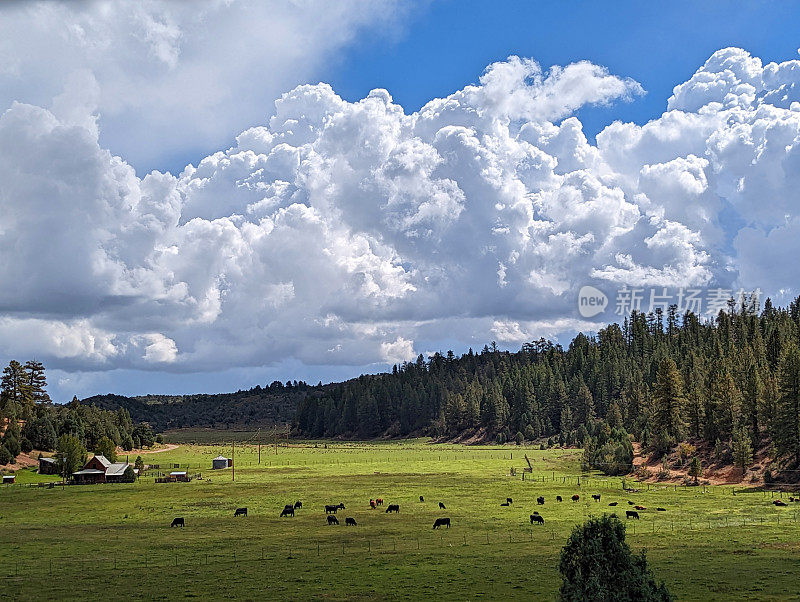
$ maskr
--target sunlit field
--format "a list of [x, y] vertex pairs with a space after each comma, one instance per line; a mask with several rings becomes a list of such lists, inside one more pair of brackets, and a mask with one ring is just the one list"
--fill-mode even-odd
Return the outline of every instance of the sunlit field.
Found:
[[[580, 472], [578, 450], [539, 450], [534, 448], [431, 445], [423, 441], [379, 444], [306, 442], [287, 447], [261, 446], [261, 464], [251, 435], [235, 444], [235, 470], [211, 471], [211, 459], [221, 453], [231, 456], [231, 445], [187, 445], [145, 456], [145, 462], [161, 466], [130, 485], [39, 487], [25, 484], [57, 479], [20, 471], [17, 486], [5, 486], [0, 493], [0, 571], [6, 593], [20, 599], [107, 597], [172, 599], [190, 597], [376, 599], [555, 598], [559, 584], [558, 555], [572, 527], [590, 516], [615, 511], [624, 520], [629, 500], [645, 507], [639, 521], [628, 520], [628, 542], [637, 550], [645, 546], [654, 571], [680, 600], [793, 599], [800, 588], [800, 529], [797, 522], [800, 503], [778, 508], [771, 492], [727, 487], [654, 487], [627, 481], [637, 492], [623, 492], [621, 479]], [[203, 478], [186, 483], [154, 483], [157, 475], [177, 466]], [[347, 507], [337, 513], [340, 526], [328, 526], [323, 505], [341, 503]], [[397, 515], [369, 507], [370, 498], [401, 506]], [[303, 505], [293, 518], [278, 518], [284, 505], [300, 500]], [[437, 517], [451, 517], [452, 529], [432, 530]], [[544, 526], [531, 526], [529, 516], [536, 509], [545, 519]], [[533, 473], [523, 474], [524, 454], [533, 462]], [[184, 517], [186, 528], [169, 527], [174, 517]], [[248, 507], [248, 517], [233, 517], [238, 507]], [[354, 518], [359, 526], [345, 527], [345, 516]], [[508, 496], [514, 502], [501, 508]]]

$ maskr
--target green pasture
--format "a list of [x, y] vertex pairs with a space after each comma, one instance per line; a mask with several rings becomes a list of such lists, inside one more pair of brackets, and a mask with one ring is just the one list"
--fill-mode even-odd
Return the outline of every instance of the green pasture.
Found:
[[[32, 487], [33, 479], [19, 474], [20, 485], [0, 489], [0, 572], [6, 594], [15, 599], [108, 598], [163, 599], [203, 598], [274, 599], [555, 599], [559, 584], [558, 555], [573, 526], [593, 515], [615, 511], [623, 517], [629, 500], [646, 507], [639, 521], [628, 520], [628, 541], [636, 550], [646, 546], [652, 568], [680, 600], [797, 600], [800, 589], [800, 504], [774, 507], [772, 492], [732, 487], [658, 487], [628, 482], [638, 493], [623, 492], [621, 480], [579, 471], [580, 451], [505, 447], [432, 445], [423, 441], [380, 443], [307, 442], [289, 447], [261, 445], [261, 464], [253, 438], [241, 437], [235, 445], [181, 445], [176, 449], [144, 456], [146, 463], [160, 465], [132, 485]], [[175, 464], [203, 477], [188, 483], [155, 484], [157, 473], [172, 471]], [[235, 481], [232, 470], [211, 471], [211, 459], [220, 454], [235, 457]], [[369, 499], [378, 497], [401, 506], [399, 515], [369, 509]], [[327, 526], [323, 505], [341, 502], [347, 507], [337, 513], [341, 526]], [[300, 500], [304, 504], [294, 518], [278, 518], [283, 505]], [[440, 516], [451, 517], [452, 529], [433, 531], [433, 521]], [[545, 517], [545, 526], [530, 526], [529, 515], [536, 509]], [[523, 475], [524, 453], [533, 462], [534, 472]], [[170, 528], [171, 519], [184, 516], [186, 528]], [[247, 506], [248, 518], [233, 518], [235, 508]], [[355, 517], [358, 527], [345, 527], [344, 517]], [[544, 507], [535, 503], [539, 495], [546, 497]], [[591, 494], [601, 494], [601, 502], [592, 501]], [[500, 507], [508, 496], [514, 504]]]

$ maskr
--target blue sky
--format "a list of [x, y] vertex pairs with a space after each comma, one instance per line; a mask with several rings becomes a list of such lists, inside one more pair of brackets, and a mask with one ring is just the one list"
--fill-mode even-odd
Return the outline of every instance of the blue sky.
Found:
[[[139, 3], [103, 2], [10, 3], [0, 6], [0, 209], [15, 229], [0, 230], [0, 253], [9, 258], [0, 278], [23, 283], [14, 293], [0, 291], [0, 357], [41, 357], [51, 370], [51, 390], [57, 400], [101, 392], [218, 392], [294, 378], [314, 382], [347, 378], [436, 350], [479, 348], [493, 339], [510, 350], [539, 335], [563, 340], [612, 319], [580, 320], [573, 302], [579, 286], [590, 282], [607, 291], [629, 281], [651, 286], [757, 286], [784, 302], [796, 294], [797, 269], [779, 260], [800, 234], [800, 161], [795, 159], [800, 96], [798, 2], [428, 2], [366, 1]], [[444, 99], [426, 115], [415, 114], [430, 100]], [[675, 87], [681, 85], [668, 114], [662, 117]], [[368, 93], [388, 89], [394, 102]]]

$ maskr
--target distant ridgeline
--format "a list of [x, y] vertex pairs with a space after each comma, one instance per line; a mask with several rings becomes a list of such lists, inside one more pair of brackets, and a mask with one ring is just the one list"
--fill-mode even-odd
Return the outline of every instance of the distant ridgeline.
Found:
[[297, 408], [296, 429], [304, 435], [314, 437], [349, 436], [366, 437], [424, 434], [452, 437], [472, 431], [500, 441], [545, 438], [585, 445], [589, 461], [594, 453], [605, 457], [597, 463], [610, 463], [615, 456], [626, 461], [631, 450], [614, 446], [630, 433], [648, 449], [665, 454], [686, 438], [708, 441], [729, 463], [752, 464], [753, 450], [768, 441], [775, 444], [771, 456], [785, 459], [784, 468], [800, 463], [800, 297], [785, 309], [774, 307], [768, 298], [761, 313], [752, 310], [752, 299], [738, 308], [733, 302], [713, 320], [699, 320], [692, 312], [680, 316], [674, 306], [648, 314], [635, 312], [620, 325], [612, 324], [593, 337], [578, 334], [566, 350], [543, 339], [525, 345], [516, 353], [500, 351], [494, 346], [460, 356], [437, 354], [395, 367], [391, 373], [363, 376], [308, 395]]
[[82, 403], [110, 410], [126, 409], [134, 421], [147, 422], [157, 432], [169, 429], [193, 427], [228, 428], [235, 426], [263, 426], [293, 422], [300, 401], [310, 395], [321, 394], [328, 386], [310, 386], [303, 381], [283, 384], [277, 381], [266, 387], [257, 386], [248, 390], [222, 394], [168, 395], [150, 395], [129, 397], [111, 394], [94, 396], [84, 399]]

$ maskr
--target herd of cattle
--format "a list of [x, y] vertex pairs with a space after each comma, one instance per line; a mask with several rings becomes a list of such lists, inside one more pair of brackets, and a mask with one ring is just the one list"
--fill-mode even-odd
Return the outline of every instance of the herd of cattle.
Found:
[[[346, 509], [343, 503], [325, 505], [325, 512], [328, 525], [340, 525], [336, 515], [337, 511]], [[628, 499], [627, 504], [634, 507], [625, 512], [626, 519], [640, 520], [639, 512], [647, 510], [645, 506], [639, 505]], [[301, 501], [297, 501], [293, 504], [286, 504], [280, 514], [281, 518], [295, 516], [295, 511], [303, 506]], [[435, 519], [433, 530], [442, 527], [450, 528], [451, 520], [448, 516]], [[530, 524], [544, 525], [545, 519], [537, 510], [530, 515]], [[381, 497], [369, 501], [369, 509], [375, 509], [379, 506], [384, 506], [384, 501]], [[170, 527], [185, 527], [185, 521], [183, 517], [175, 517], [171, 523]], [[384, 513], [400, 513], [399, 504], [388, 504]], [[242, 516], [247, 517], [247, 506], [235, 510], [234, 517]], [[357, 521], [352, 517], [345, 517], [345, 526], [357, 526]], [[499, 505], [506, 508], [513, 505], [513, 499], [509, 497]], [[775, 506], [786, 507], [787, 503], [779, 499], [771, 501]], [[535, 501], [541, 506], [545, 506], [545, 496], [538, 496]], [[601, 502], [601, 494], [592, 494], [591, 498], [596, 502]], [[573, 502], [577, 502], [581, 499], [578, 493], [570, 497]], [[789, 497], [790, 502], [800, 503], [800, 497]], [[446, 510], [445, 504], [441, 501], [437, 503], [440, 510]], [[562, 496], [557, 494], [556, 503], [564, 502]], [[618, 501], [608, 503], [608, 507], [617, 507]], [[665, 508], [657, 507], [656, 512], [666, 512]], [[420, 503], [424, 503], [424, 496], [419, 496]], [[615, 512], [610, 517], [618, 518]]]

